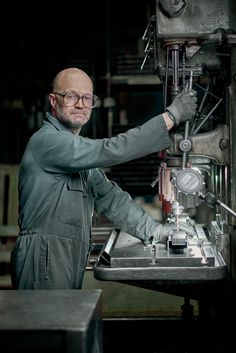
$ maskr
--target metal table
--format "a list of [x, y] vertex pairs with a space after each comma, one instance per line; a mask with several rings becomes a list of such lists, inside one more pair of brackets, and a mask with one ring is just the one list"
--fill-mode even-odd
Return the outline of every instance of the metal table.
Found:
[[63, 352], [98, 353], [102, 352], [102, 332], [101, 309], [101, 290], [82, 290], [0, 290], [0, 351], [5, 353], [24, 352], [44, 353]]
[[216, 252], [209, 242], [204, 245], [204, 256], [197, 245], [193, 243], [189, 245], [188, 250], [180, 254], [166, 251], [165, 244], [158, 244], [158, 249], [154, 255], [151, 246], [145, 246], [141, 241], [118, 229], [112, 229], [110, 236], [99, 255], [94, 267], [94, 277], [99, 280], [106, 281], [116, 281], [141, 287], [181, 296], [198, 300], [199, 306], [203, 306], [206, 314], [206, 307], [210, 308], [221, 300], [227, 274], [226, 265], [220, 253]]

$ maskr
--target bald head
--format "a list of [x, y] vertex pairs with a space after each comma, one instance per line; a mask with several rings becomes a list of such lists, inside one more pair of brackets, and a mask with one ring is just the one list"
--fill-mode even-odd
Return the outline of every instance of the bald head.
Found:
[[[90, 77], [83, 70], [76, 68], [67, 68], [58, 73], [54, 79], [52, 85], [52, 91], [49, 95], [49, 99], [51, 106], [51, 112], [52, 116], [56, 118], [74, 134], [78, 134], [83, 126], [89, 121], [91, 114], [92, 110], [92, 106], [87, 106], [84, 102], [85, 97], [89, 98], [89, 103], [93, 98], [93, 83]], [[68, 104], [68, 99], [72, 99], [70, 98], [74, 96], [76, 101]], [[65, 97], [67, 97], [67, 101], [65, 103]]]
[[59, 72], [54, 79], [52, 84], [54, 93], [55, 92], [68, 91], [76, 89], [80, 89], [81, 84], [83, 87], [83, 89], [87, 90], [88, 93], [93, 91], [93, 85], [92, 81], [88, 75], [82, 70], [77, 68], [68, 68]]

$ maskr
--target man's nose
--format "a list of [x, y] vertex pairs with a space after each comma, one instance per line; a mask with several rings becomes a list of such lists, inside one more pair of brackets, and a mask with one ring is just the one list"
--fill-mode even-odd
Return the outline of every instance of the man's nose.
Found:
[[83, 107], [84, 106], [83, 101], [83, 97], [81, 96], [79, 96], [77, 101], [75, 105], [78, 106]]

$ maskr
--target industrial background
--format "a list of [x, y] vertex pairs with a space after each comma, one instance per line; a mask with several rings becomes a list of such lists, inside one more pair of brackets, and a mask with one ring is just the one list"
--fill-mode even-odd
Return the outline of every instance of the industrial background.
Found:
[[[120, 234], [107, 219], [95, 214], [93, 232], [95, 248], [88, 262], [83, 288], [91, 298], [96, 325], [91, 325], [90, 318], [82, 315], [82, 321], [90, 321], [86, 333], [78, 338], [80, 342], [87, 341], [78, 352], [94, 353], [127, 352], [163, 353], [230, 352], [233, 341], [230, 322], [235, 316], [235, 283], [236, 263], [235, 252], [236, 170], [235, 166], [236, 154], [236, 8], [234, 0], [169, 0], [118, 1], [70, 0], [64, 2], [39, 0], [31, 3], [6, 3], [1, 16], [0, 31], [1, 44], [0, 99], [1, 126], [0, 133], [0, 352], [33, 352], [77, 352], [76, 347], [55, 337], [56, 325], [51, 316], [60, 321], [49, 296], [49, 302], [45, 304], [44, 297], [35, 297], [38, 304], [34, 307], [34, 322], [27, 317], [25, 326], [10, 319], [17, 314], [13, 304], [19, 301], [24, 308], [25, 302], [11, 289], [9, 257], [18, 231], [17, 218], [17, 176], [19, 164], [28, 139], [41, 126], [44, 114], [49, 109], [47, 97], [52, 80], [56, 73], [66, 67], [77, 67], [86, 71], [94, 80], [96, 94], [102, 99], [99, 107], [94, 109], [90, 122], [82, 131], [82, 135], [94, 138], [110, 137], [144, 122], [163, 111], [168, 103], [188, 81], [198, 92], [199, 106], [195, 124], [190, 131], [186, 126], [173, 134], [173, 145], [168, 153], [150, 155], [106, 170], [107, 175], [121, 186], [148, 212], [160, 222], [171, 210], [170, 194], [166, 191], [172, 181], [170, 175], [174, 175], [172, 217], [178, 217], [182, 206], [188, 212], [187, 218], [195, 222], [198, 238], [196, 243], [190, 243], [192, 253], [189, 257], [188, 245], [182, 243], [184, 258], [174, 251], [174, 238], [167, 244], [168, 252], [155, 248], [158, 267], [146, 265], [137, 271], [136, 261], [144, 261], [134, 250], [129, 255], [129, 269], [124, 271], [123, 264], [124, 254], [114, 247], [119, 244]], [[81, 308], [73, 293], [72, 300], [67, 293], [58, 293], [58, 302], [63, 313], [63, 307], [68, 300]], [[38, 314], [40, 320], [48, 321], [47, 334], [32, 330]], [[191, 166], [190, 173], [184, 173], [186, 159]], [[64, 319], [70, 324], [70, 314], [65, 310]], [[108, 240], [113, 242], [114, 252], [106, 246]], [[11, 338], [18, 339], [19, 344], [10, 344]], [[96, 316], [97, 310], [102, 323], [102, 330]], [[28, 293], [27, 302], [34, 304], [34, 296], [31, 300]], [[40, 314], [37, 305], [46, 309]], [[169, 245], [175, 255], [169, 254]], [[37, 346], [38, 336], [42, 344]], [[176, 201], [181, 207], [176, 210]]]

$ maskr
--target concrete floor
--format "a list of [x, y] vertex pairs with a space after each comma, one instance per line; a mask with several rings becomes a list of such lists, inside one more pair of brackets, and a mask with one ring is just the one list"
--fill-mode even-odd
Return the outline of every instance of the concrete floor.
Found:
[[180, 353], [231, 353], [235, 352], [235, 347], [233, 341], [233, 336], [229, 334], [230, 322], [198, 322], [200, 321], [185, 322], [168, 318], [154, 320], [147, 320], [143, 319], [139, 320], [107, 320], [103, 322], [103, 353]]
[[233, 335], [230, 334], [231, 324], [227, 319], [221, 320], [203, 320], [198, 317], [199, 311], [198, 302], [194, 300], [190, 301], [193, 311], [192, 317], [188, 319], [183, 319], [181, 306], [184, 304], [184, 298], [143, 288], [140, 288], [126, 284], [109, 281], [99, 281], [94, 279], [92, 270], [88, 270], [85, 275], [83, 288], [92, 289], [97, 288], [102, 289], [102, 298], [103, 306], [102, 310], [103, 324], [103, 353], [195, 353], [231, 353], [235, 352], [233, 340]]
[[[177, 296], [143, 288], [140, 288], [127, 284], [109, 281], [99, 281], [94, 278], [92, 270], [87, 270], [84, 277], [83, 288], [88, 289], [102, 289], [103, 303], [103, 318], [151, 318], [162, 317], [181, 318], [182, 314], [181, 306], [184, 304], [184, 298]], [[193, 306], [193, 317], [198, 317], [198, 302], [192, 299], [189, 304]]]

